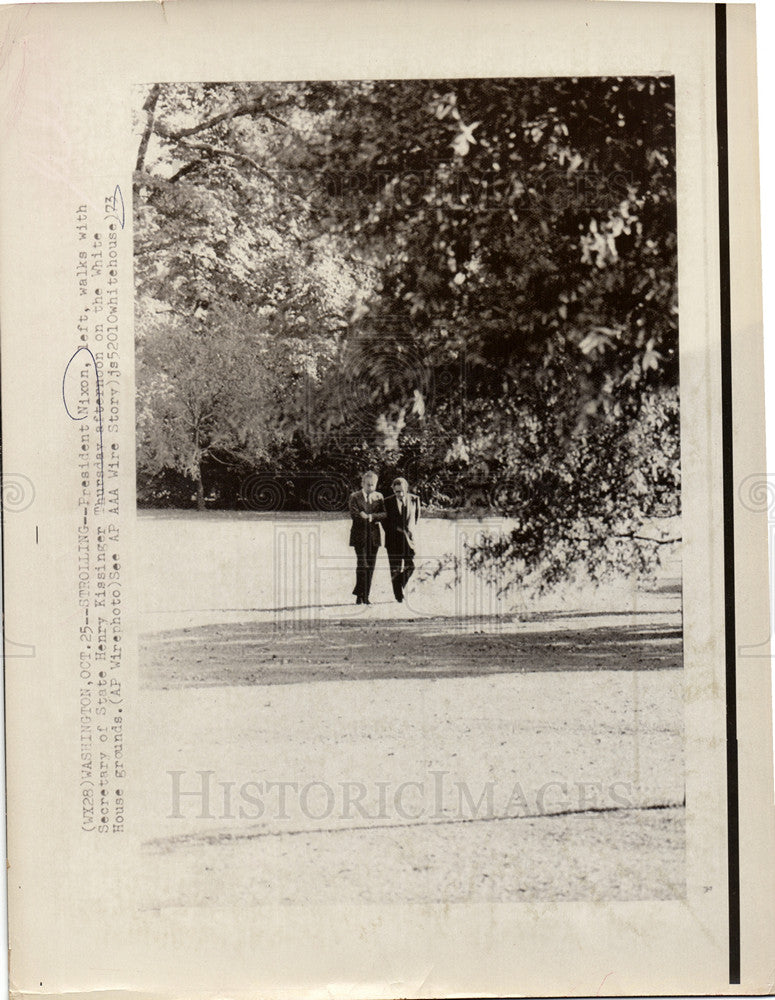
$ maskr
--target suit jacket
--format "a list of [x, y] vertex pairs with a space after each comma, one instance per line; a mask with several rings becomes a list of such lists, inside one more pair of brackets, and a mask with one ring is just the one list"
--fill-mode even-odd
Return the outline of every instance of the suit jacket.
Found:
[[[352, 547], [377, 549], [381, 544], [381, 533], [379, 522], [385, 519], [384, 497], [380, 492], [371, 493], [371, 502], [367, 501], [362, 490], [358, 490], [350, 495], [349, 502], [349, 509], [352, 519], [349, 544]], [[361, 512], [373, 514], [371, 523], [360, 516]]]
[[399, 510], [398, 501], [395, 495], [389, 496], [384, 502], [386, 514], [385, 527], [385, 545], [388, 551], [406, 551], [414, 553], [415, 549], [415, 531], [420, 515], [420, 501], [416, 495], [408, 493], [405, 498], [403, 511]]

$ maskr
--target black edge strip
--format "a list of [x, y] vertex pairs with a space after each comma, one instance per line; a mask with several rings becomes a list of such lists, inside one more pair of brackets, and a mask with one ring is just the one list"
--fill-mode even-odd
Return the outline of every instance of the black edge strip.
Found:
[[740, 984], [740, 880], [736, 660], [733, 435], [730, 259], [728, 144], [728, 126], [726, 4], [716, 3], [715, 8], [716, 104], [718, 151], [721, 376], [722, 446], [724, 531], [724, 580], [725, 602], [727, 801], [729, 964], [729, 984]]

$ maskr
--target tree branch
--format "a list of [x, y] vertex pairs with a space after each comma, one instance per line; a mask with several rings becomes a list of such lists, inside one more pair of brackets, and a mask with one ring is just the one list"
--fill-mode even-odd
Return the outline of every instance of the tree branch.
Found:
[[180, 168], [179, 170], [168, 179], [168, 183], [175, 183], [182, 177], [196, 169], [198, 167], [203, 165], [204, 161], [200, 159], [196, 159]]
[[218, 155], [222, 155], [248, 163], [251, 166], [259, 173], [280, 188], [279, 181], [267, 170], [251, 157], [245, 154], [209, 144], [205, 143], [196, 143], [190, 142], [184, 139], [178, 139], [179, 144], [191, 149], [207, 152]]
[[[252, 167], [260, 174], [272, 183], [278, 190], [306, 206], [313, 217], [317, 218], [318, 214], [310, 200], [303, 195], [289, 189], [282, 184], [278, 178], [249, 155], [207, 143], [191, 142], [185, 139], [179, 139], [178, 144], [187, 148], [229, 157], [246, 163]], [[311, 242], [311, 239], [305, 239], [287, 230], [299, 243]], [[319, 238], [316, 235], [313, 239]]]
[[140, 172], [143, 168], [144, 162], [150, 138], [154, 128], [154, 118], [156, 105], [160, 94], [160, 84], [155, 84], [152, 88], [143, 106], [143, 111], [145, 111], [147, 116], [146, 126], [140, 144], [135, 169]]
[[610, 536], [616, 538], [624, 538], [636, 541], [648, 542], [657, 545], [664, 545], [675, 544], [682, 541], [682, 536], [662, 539], [657, 539], [652, 537], [639, 535], [632, 533], [617, 533]]
[[150, 242], [146, 244], [136, 245], [134, 251], [135, 256], [139, 256], [158, 252], [180, 246], [178, 242], [161, 243], [157, 244]]
[[250, 103], [241, 105], [231, 110], [215, 116], [195, 126], [174, 132], [158, 129], [160, 133], [173, 140], [178, 140], [209, 129], [222, 122], [231, 120], [237, 117], [249, 115], [256, 115], [267, 119], [285, 128], [289, 127], [287, 123], [266, 109], [260, 101], [255, 101]]

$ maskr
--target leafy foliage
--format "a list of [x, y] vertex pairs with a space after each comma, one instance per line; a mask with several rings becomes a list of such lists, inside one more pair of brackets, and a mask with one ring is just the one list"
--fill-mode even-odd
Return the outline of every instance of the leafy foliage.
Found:
[[673, 86], [671, 78], [589, 78], [155, 86], [147, 94], [137, 124], [139, 153], [136, 177], [140, 477], [171, 468], [192, 477], [204, 504], [203, 472], [216, 463], [283, 474], [312, 468], [354, 479], [364, 462], [407, 475], [430, 505], [495, 508], [513, 519], [513, 531], [471, 553], [472, 564], [553, 583], [581, 561], [595, 578], [622, 564], [648, 569], [659, 547], [647, 524], [678, 513], [680, 497]]

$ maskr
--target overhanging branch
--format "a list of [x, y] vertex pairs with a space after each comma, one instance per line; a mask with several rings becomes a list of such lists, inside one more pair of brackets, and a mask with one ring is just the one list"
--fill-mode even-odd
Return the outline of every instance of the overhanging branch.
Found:
[[207, 130], [222, 122], [230, 121], [237, 117], [252, 115], [265, 118], [285, 128], [289, 127], [287, 123], [266, 109], [261, 102], [257, 101], [241, 105], [231, 110], [217, 115], [203, 122], [189, 128], [172, 132], [166, 129], [156, 128], [160, 133], [173, 140], [181, 139]]
[[210, 144], [197, 142], [196, 143], [183, 139], [179, 139], [179, 144], [191, 149], [207, 152], [217, 155], [222, 155], [248, 164], [278, 187], [280, 186], [276, 178], [265, 168], [250, 156], [246, 154]]

